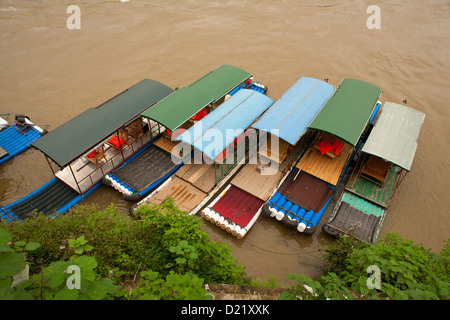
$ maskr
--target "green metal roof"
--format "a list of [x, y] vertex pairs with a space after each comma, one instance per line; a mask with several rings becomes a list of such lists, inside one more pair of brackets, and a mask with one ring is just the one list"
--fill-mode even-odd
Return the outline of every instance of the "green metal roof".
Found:
[[381, 113], [362, 150], [363, 152], [377, 156], [385, 160], [393, 163], [408, 171], [410, 170], [417, 147], [417, 141], [425, 117], [424, 113], [410, 108], [406, 106], [391, 102], [386, 102], [383, 107]]
[[377, 100], [381, 96], [382, 90], [375, 86], [366, 82], [359, 80], [346, 78], [341, 83], [335, 94], [331, 97], [322, 109], [311, 123], [309, 128], [327, 132], [342, 139], [355, 147], [370, 117]]
[[89, 109], [55, 129], [45, 135], [30, 145], [42, 152], [61, 167], [65, 167], [74, 160], [122, 127], [138, 117], [142, 112], [171, 93], [172, 89], [156, 81], [148, 79], [144, 79], [138, 83], [97, 107]]
[[214, 103], [240, 84], [252, 76], [240, 68], [228, 65], [222, 65], [204, 76], [188, 86], [180, 88], [148, 110], [142, 113], [141, 116], [151, 119], [161, 124], [168, 129], [172, 131], [178, 128], [210, 103]]
[[364, 213], [369, 215], [370, 214], [374, 215], [378, 217], [381, 217], [384, 211], [384, 209], [380, 207], [375, 205], [372, 203], [361, 198], [346, 192], [345, 191], [342, 197], [342, 201], [346, 202], [347, 203], [352, 207]]

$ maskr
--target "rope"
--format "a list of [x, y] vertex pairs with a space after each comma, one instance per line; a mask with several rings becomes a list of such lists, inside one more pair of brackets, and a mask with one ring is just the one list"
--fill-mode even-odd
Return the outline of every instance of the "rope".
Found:
[[352, 235], [353, 231], [357, 228], [361, 227], [362, 223], [358, 220], [356, 223], [352, 224], [351, 224], [350, 228], [348, 228], [345, 232], [345, 234], [349, 234]]

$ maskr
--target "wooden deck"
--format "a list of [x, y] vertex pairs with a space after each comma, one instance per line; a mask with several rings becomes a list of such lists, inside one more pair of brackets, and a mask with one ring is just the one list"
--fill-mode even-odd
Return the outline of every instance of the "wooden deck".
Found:
[[197, 188], [206, 193], [209, 193], [215, 184], [215, 168], [213, 164], [185, 164], [176, 172], [176, 176], [190, 183]]
[[159, 203], [163, 202], [169, 194], [174, 200], [176, 205], [183, 211], [189, 212], [193, 209], [206, 197], [206, 193], [205, 193], [191, 185], [191, 184], [177, 177], [175, 177], [171, 182], [167, 184], [164, 188], [146, 201], [147, 204]]
[[340, 154], [334, 158], [329, 157], [326, 155], [322, 155], [319, 150], [316, 149], [314, 145], [310, 146], [303, 156], [295, 166], [300, 170], [308, 173], [320, 179], [329, 183], [334, 186], [336, 186], [343, 170], [347, 162], [353, 151], [353, 148], [345, 142], [340, 153]]
[[288, 149], [290, 145], [285, 141], [283, 139], [279, 139], [278, 142], [278, 150], [272, 150], [272, 144], [271, 146], [272, 137], [268, 136], [267, 140], [267, 144], [258, 151], [258, 155], [263, 158], [264, 158], [268, 159], [266, 161], [272, 160], [280, 164], [284, 161], [287, 155]]
[[[247, 164], [242, 168], [236, 176], [232, 179], [231, 184], [247, 192], [264, 201], [266, 201], [281, 179], [282, 175], [281, 171], [271, 168], [268, 165], [264, 166], [260, 164]], [[261, 167], [267, 168], [267, 170], [272, 170], [273, 174], [267, 175], [263, 175], [259, 172]]]
[[[173, 141], [164, 135], [163, 136], [155, 141], [154, 144], [155, 145], [164, 150], [170, 153], [172, 153], [172, 149], [180, 142], [176, 141]], [[180, 157], [180, 154], [178, 154], [177, 157]]]
[[360, 174], [363, 167], [364, 159], [361, 157], [351, 175], [347, 183], [346, 190], [358, 195], [383, 207], [383, 208], [387, 208], [391, 198], [398, 178], [401, 170], [401, 168], [395, 165], [391, 166], [388, 174], [383, 184], [376, 183], [367, 179]]

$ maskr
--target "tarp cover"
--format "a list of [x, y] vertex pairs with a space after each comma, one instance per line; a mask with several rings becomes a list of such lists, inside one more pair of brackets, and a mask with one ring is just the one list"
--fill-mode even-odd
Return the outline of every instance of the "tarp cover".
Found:
[[239, 68], [228, 65], [222, 65], [186, 87], [182, 87], [150, 109], [140, 115], [158, 122], [171, 131], [173, 131], [178, 128], [209, 104], [218, 100], [246, 80], [252, 75]]
[[283, 94], [281, 98], [274, 103], [270, 108], [252, 127], [261, 130], [268, 132], [277, 133], [273, 130], [278, 128], [278, 137], [293, 145], [297, 143], [300, 138], [305, 132], [311, 122], [324, 105], [333, 94], [335, 90], [333, 86], [325, 82], [312, 78], [302, 77], [289, 89]]
[[195, 147], [206, 155], [211, 159], [215, 159], [233, 140], [245, 131], [257, 118], [273, 104], [273, 100], [261, 93], [248, 89], [241, 89], [236, 93], [224, 102], [217, 108], [182, 134], [175, 139], [184, 142]]
[[234, 186], [230, 186], [230, 187], [226, 192], [211, 208], [213, 210], [217, 212], [222, 216], [228, 219], [242, 227], [246, 227], [250, 222], [261, 207], [264, 203], [264, 201]]
[[355, 147], [370, 117], [377, 100], [383, 91], [372, 84], [359, 80], [346, 78], [341, 83], [335, 94], [331, 97], [309, 126], [309, 128], [327, 132], [344, 140]]
[[424, 113], [410, 108], [406, 106], [391, 102], [386, 102], [383, 107], [381, 113], [370, 134], [362, 150], [363, 152], [374, 155], [391, 162], [399, 166], [408, 171], [410, 170], [416, 150], [418, 137], [425, 117]]
[[45, 154], [61, 167], [65, 167], [77, 158], [133, 119], [137, 117], [145, 110], [171, 93], [172, 89], [156, 81], [148, 79], [145, 79], [97, 107], [89, 109], [66, 123], [51, 131], [41, 138], [32, 143], [31, 145]]

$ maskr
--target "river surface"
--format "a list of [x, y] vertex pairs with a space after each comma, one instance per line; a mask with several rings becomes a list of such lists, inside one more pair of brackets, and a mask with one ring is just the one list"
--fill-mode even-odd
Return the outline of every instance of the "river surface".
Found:
[[[231, 64], [252, 73], [257, 80], [269, 87], [268, 95], [276, 101], [300, 76], [314, 77], [338, 86], [345, 76], [371, 82], [383, 90], [382, 101], [406, 102], [411, 107], [426, 113], [413, 166], [395, 195], [380, 233], [395, 232], [434, 251], [439, 251], [450, 234], [449, 197], [450, 128], [449, 123], [450, 80], [449, 1], [440, 0], [420, 1], [390, 0], [367, 1], [283, 0], [229, 0], [142, 0], [120, 1], [0, 0], [0, 113], [23, 113], [50, 131], [89, 108], [100, 104], [144, 78], [155, 79], [173, 88], [187, 85], [221, 64]], [[313, 236], [308, 237], [285, 228], [273, 219], [260, 218], [244, 240], [238, 240], [205, 221], [205, 229], [213, 239], [229, 244], [235, 257], [251, 277], [263, 279], [276, 276], [280, 284], [286, 284], [285, 273], [292, 272], [313, 277], [320, 273], [322, 249], [334, 241], [319, 229]], [[6, 205], [32, 192], [54, 176], [44, 157], [38, 150], [30, 149], [0, 167], [0, 206]], [[101, 186], [82, 203], [89, 204], [96, 203], [102, 208], [114, 203], [125, 215], [130, 205], [112, 188]], [[80, 29], [68, 29], [73, 12], [66, 10], [70, 4], [80, 7]], [[367, 11], [368, 5], [376, 4], [380, 10], [378, 17], [376, 11]], [[379, 29], [368, 28], [372, 23], [379, 23]], [[329, 209], [322, 219], [322, 223], [329, 217]]]

